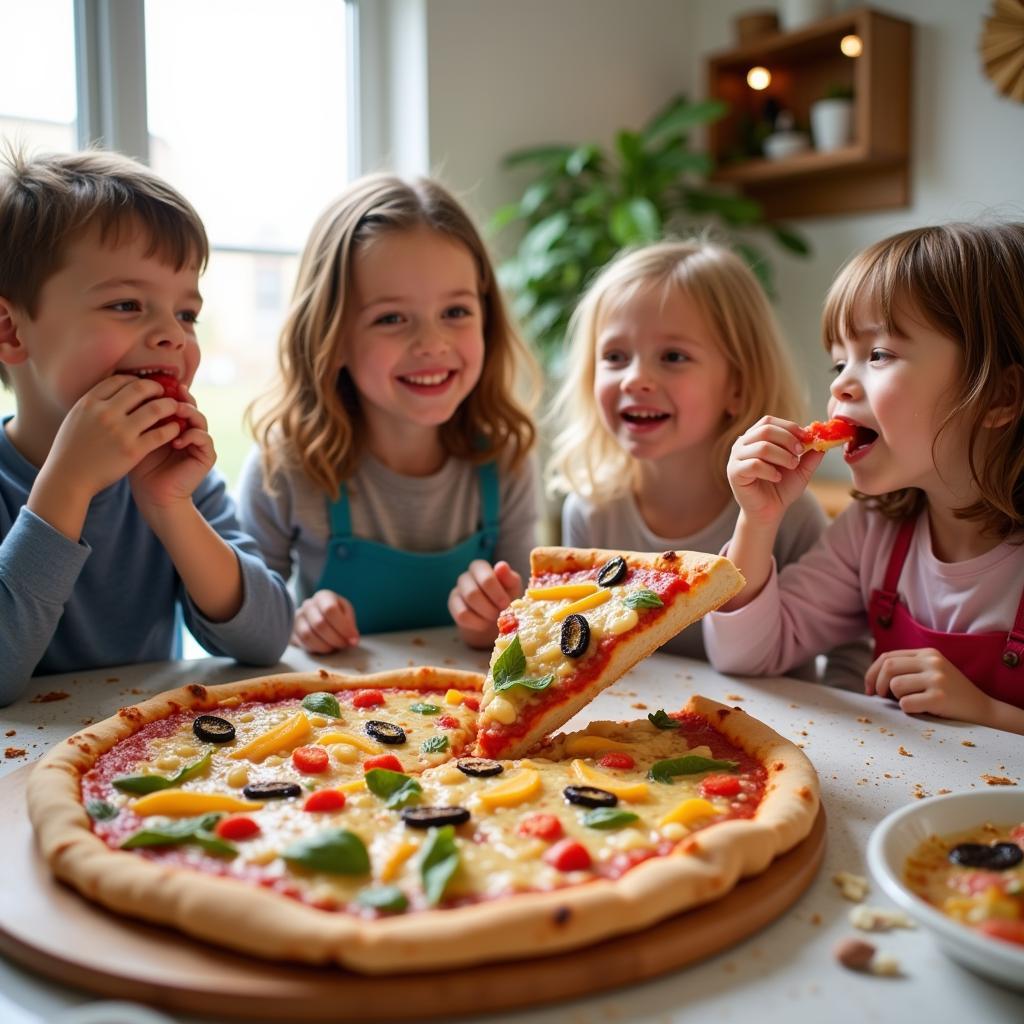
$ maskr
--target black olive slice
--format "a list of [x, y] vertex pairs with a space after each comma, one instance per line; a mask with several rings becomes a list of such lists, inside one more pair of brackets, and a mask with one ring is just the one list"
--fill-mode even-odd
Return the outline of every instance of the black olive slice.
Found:
[[589, 646], [591, 633], [589, 625], [585, 617], [580, 614], [571, 614], [565, 618], [562, 625], [560, 640], [560, 648], [563, 654], [572, 658], [578, 658], [585, 654]]
[[479, 777], [495, 776], [502, 773], [504, 768], [501, 763], [490, 759], [477, 757], [467, 757], [456, 760], [456, 767], [468, 776]]
[[251, 783], [243, 787], [243, 793], [247, 798], [255, 800], [284, 799], [299, 796], [302, 790], [299, 784], [287, 781], [267, 781]]
[[626, 562], [621, 556], [616, 556], [604, 564], [599, 571], [597, 578], [599, 585], [603, 587], [610, 587], [621, 582], [626, 576], [628, 569]]
[[229, 742], [235, 738], [236, 732], [234, 725], [225, 719], [211, 715], [201, 715], [194, 719], [192, 726], [193, 731], [197, 738], [204, 742], [219, 743]]
[[962, 843], [950, 850], [948, 858], [951, 863], [966, 867], [981, 868], [996, 871], [1007, 870], [1020, 864], [1024, 857], [1024, 852], [1018, 844], [1009, 842], [1001, 842], [989, 845], [977, 843]]
[[384, 744], [397, 745], [404, 744], [407, 740], [405, 731], [397, 724], [376, 720], [370, 720], [364, 725], [365, 732], [373, 738]]
[[404, 808], [401, 812], [401, 816], [405, 824], [410, 827], [420, 829], [426, 829], [431, 827], [449, 825], [461, 825], [470, 819], [470, 811], [463, 807], [437, 807], [419, 806]]
[[569, 803], [592, 808], [615, 806], [618, 802], [618, 796], [608, 791], [597, 787], [587, 786], [573, 786], [569, 785], [563, 791], [563, 795]]

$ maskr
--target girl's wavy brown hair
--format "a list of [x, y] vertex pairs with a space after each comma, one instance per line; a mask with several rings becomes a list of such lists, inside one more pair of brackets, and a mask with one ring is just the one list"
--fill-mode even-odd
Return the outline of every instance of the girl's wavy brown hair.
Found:
[[[887, 330], [902, 333], [896, 317], [912, 314], [961, 346], [962, 362], [951, 409], [940, 426], [939, 434], [957, 420], [968, 426], [970, 470], [979, 490], [979, 500], [956, 511], [958, 517], [980, 523], [983, 531], [1004, 539], [1024, 526], [1024, 223], [980, 224], [952, 223], [906, 231], [882, 240], [854, 257], [840, 272], [827, 295], [823, 315], [823, 339], [826, 350], [855, 331], [854, 308], [862, 299], [877, 311]], [[853, 493], [891, 520], [916, 516], [926, 506], [925, 494], [915, 487], [875, 496]], [[985, 427], [984, 420], [992, 409], [1007, 407], [1016, 411], [1013, 421], [997, 428]]]
[[575, 310], [570, 325], [570, 345], [567, 376], [552, 408], [564, 425], [556, 437], [549, 466], [549, 488], [554, 492], [571, 491], [601, 503], [628, 492], [634, 484], [639, 462], [623, 449], [603, 423], [594, 393], [598, 335], [607, 317], [642, 290], [657, 287], [665, 298], [675, 290], [687, 294], [702, 311], [739, 386], [739, 408], [732, 418], [724, 417], [713, 448], [724, 486], [729, 449], [739, 435], [765, 410], [801, 422], [805, 408], [791, 360], [765, 292], [744, 262], [729, 247], [703, 237], [682, 241], [666, 241], [623, 252], [599, 273]]
[[391, 175], [375, 174], [358, 179], [319, 216], [302, 254], [292, 303], [278, 342], [279, 384], [247, 408], [246, 417], [261, 450], [264, 478], [268, 485], [284, 465], [302, 470], [328, 497], [337, 498], [342, 482], [352, 476], [360, 459], [365, 432], [359, 396], [344, 362], [343, 334], [355, 263], [360, 249], [386, 233], [407, 231], [425, 226], [466, 246], [476, 262], [483, 315], [485, 350], [481, 376], [476, 386], [440, 430], [442, 445], [450, 455], [478, 464], [497, 458], [510, 468], [518, 467], [535, 442], [535, 429], [527, 407], [515, 398], [517, 387], [525, 382], [528, 394], [534, 393], [538, 375], [535, 363], [507, 313], [488, 253], [471, 219], [449, 192], [436, 182], [425, 178], [407, 182]]

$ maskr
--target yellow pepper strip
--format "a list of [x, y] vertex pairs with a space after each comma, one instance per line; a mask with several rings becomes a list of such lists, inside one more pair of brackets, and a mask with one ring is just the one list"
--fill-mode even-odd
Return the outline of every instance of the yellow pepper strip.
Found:
[[576, 777], [588, 785], [595, 786], [613, 793], [621, 799], [630, 802], [644, 802], [650, 792], [646, 782], [625, 783], [614, 777], [598, 771], [588, 765], [583, 760], [575, 759], [571, 762], [571, 769]]
[[194, 815], [217, 811], [247, 811], [259, 809], [263, 806], [262, 802], [244, 800], [225, 794], [187, 791], [175, 788], [170, 788], [148, 794], [131, 802], [131, 809], [141, 816], [155, 815], [178, 816]]
[[366, 790], [366, 784], [364, 779], [358, 779], [347, 783], [340, 784], [335, 787], [338, 791], [347, 794]]
[[241, 698], [236, 695], [235, 696], [229, 697], [222, 700], [218, 701], [218, 706], [223, 707], [233, 707], [238, 706], [241, 702]]
[[569, 737], [565, 744], [565, 752], [572, 755], [587, 756], [610, 751], [630, 751], [635, 748], [630, 744], [605, 737], [593, 735], [578, 735]]
[[683, 801], [659, 820], [659, 827], [671, 823], [677, 823], [688, 826], [699, 820], [717, 815], [718, 811], [710, 802], [702, 798], [690, 798]]
[[404, 862], [420, 848], [418, 843], [407, 841], [401, 841], [386, 859], [380, 870], [380, 881], [387, 882], [393, 880]]
[[570, 584], [539, 588], [527, 588], [526, 593], [527, 597], [534, 600], [547, 600], [578, 599], [597, 592], [599, 588], [596, 583], [584, 583], [580, 584]]
[[382, 746], [366, 738], [343, 732], [334, 731], [323, 735], [316, 740], [317, 744], [326, 745], [341, 743], [356, 747], [370, 754], [380, 753]]
[[284, 750], [289, 750], [300, 744], [310, 735], [311, 729], [309, 722], [304, 712], [300, 711], [279, 725], [256, 737], [248, 743], [230, 753], [229, 757], [233, 759], [246, 759], [258, 761], [274, 753]]
[[551, 616], [554, 621], [560, 621], [570, 615], [596, 607], [610, 600], [612, 594], [609, 589], [602, 589], [569, 605], [554, 611]]
[[446, 693], [444, 699], [447, 704], [452, 705], [457, 705], [463, 703], [463, 694], [454, 689], [449, 689]]
[[481, 790], [476, 797], [487, 811], [499, 807], [508, 807], [515, 806], [531, 798], [541, 791], [542, 785], [540, 774], [537, 770], [527, 768], [499, 784]]

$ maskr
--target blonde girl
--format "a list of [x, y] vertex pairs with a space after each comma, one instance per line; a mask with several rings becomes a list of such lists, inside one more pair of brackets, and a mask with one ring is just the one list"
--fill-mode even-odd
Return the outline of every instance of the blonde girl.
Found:
[[[569, 493], [563, 509], [563, 542], [569, 545], [645, 550], [687, 549], [717, 553], [730, 537], [739, 511], [729, 492], [725, 466], [731, 444], [765, 407], [787, 409], [792, 419], [802, 418], [796, 379], [767, 298], [750, 270], [730, 249], [708, 240], [667, 241], [624, 253], [596, 277], [573, 316], [568, 376], [554, 408], [565, 424], [555, 442], [551, 466], [552, 486]], [[815, 499], [806, 494], [793, 505], [772, 547], [779, 565], [795, 560], [817, 540], [826, 520]], [[697, 658], [706, 656], [698, 624], [671, 640], [665, 650]]]
[[437, 182], [372, 175], [354, 182], [317, 220], [302, 256], [292, 305], [279, 340], [280, 386], [249, 414], [258, 445], [242, 473], [240, 515], [260, 544], [268, 564], [295, 581], [299, 606], [291, 642], [319, 654], [354, 644], [362, 633], [456, 623], [467, 644], [486, 647], [496, 634], [496, 615], [521, 591], [536, 524], [534, 471], [529, 456], [536, 432], [527, 412], [513, 395], [517, 378], [533, 365], [507, 314], [488, 254], [473, 223], [455, 199]]
[[748, 581], [727, 612], [709, 617], [706, 635], [711, 661], [723, 671], [773, 675], [869, 625], [875, 641], [875, 658], [864, 678], [866, 693], [896, 698], [906, 713], [928, 712], [1024, 734], [1024, 416], [1024, 224], [951, 224], [907, 231], [883, 240], [854, 258], [839, 274], [824, 304], [824, 342], [835, 364], [829, 411], [855, 425], [855, 438], [844, 448], [858, 498], [799, 563], [777, 573], [771, 562], [772, 538], [787, 507], [801, 495], [821, 455], [804, 449], [802, 432], [791, 417], [765, 416], [736, 442], [728, 466], [730, 484], [742, 510], [728, 552]]

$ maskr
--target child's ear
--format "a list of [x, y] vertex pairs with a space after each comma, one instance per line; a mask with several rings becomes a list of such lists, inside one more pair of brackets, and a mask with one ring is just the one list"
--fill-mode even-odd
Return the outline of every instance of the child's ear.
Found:
[[23, 362], [27, 357], [27, 351], [18, 335], [18, 325], [20, 317], [20, 311], [17, 306], [0, 295], [0, 362], [11, 365]]
[[994, 404], [987, 412], [982, 422], [985, 427], [995, 429], [1001, 428], [1016, 421], [1020, 416], [1021, 404], [1024, 399], [1024, 369], [1020, 366], [1016, 365], [1008, 368], [1001, 380], [999, 393]]

